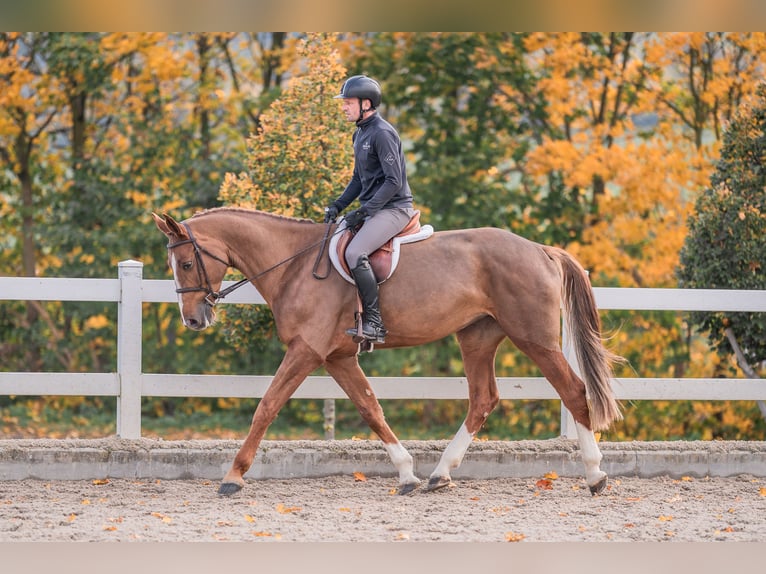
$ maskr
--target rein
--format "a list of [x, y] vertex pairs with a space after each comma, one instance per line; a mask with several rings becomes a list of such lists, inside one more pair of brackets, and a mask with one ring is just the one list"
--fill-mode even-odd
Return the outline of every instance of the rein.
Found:
[[[218, 301], [245, 284], [255, 280], [285, 264], [321, 244], [320, 251], [311, 273], [316, 279], [323, 280], [329, 276], [330, 271], [323, 276], [317, 275], [317, 269], [330, 235], [331, 224], [327, 223], [325, 233], [322, 239], [300, 250], [294, 254], [251, 277], [245, 278], [220, 291], [213, 290], [202, 256], [203, 253], [229, 267], [233, 266], [230, 262], [219, 257], [199, 245], [194, 236], [188, 224], [182, 223], [190, 238], [166, 246], [168, 250], [184, 245], [189, 244], [193, 245], [196, 260], [198, 265], [198, 273], [201, 286], [180, 288], [175, 289], [177, 294], [202, 291], [206, 293], [205, 302], [212, 307], [216, 305]], [[339, 228], [333, 235], [343, 231]]]

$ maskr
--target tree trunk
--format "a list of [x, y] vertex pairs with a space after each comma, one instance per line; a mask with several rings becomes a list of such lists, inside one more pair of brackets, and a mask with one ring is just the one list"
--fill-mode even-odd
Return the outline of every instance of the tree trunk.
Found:
[[[739, 366], [747, 377], [752, 379], [756, 379], [760, 378], [755, 371], [746, 360], [738, 343], [732, 328], [728, 327], [725, 331], [726, 336], [735, 354], [738, 366]], [[757, 403], [759, 409], [762, 417], [766, 421], [766, 401], [758, 400]]]

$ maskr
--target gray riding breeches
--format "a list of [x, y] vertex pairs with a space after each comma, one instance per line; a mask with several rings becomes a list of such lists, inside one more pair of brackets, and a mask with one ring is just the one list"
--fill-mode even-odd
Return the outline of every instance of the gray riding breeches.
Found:
[[367, 218], [360, 229], [349, 243], [345, 255], [349, 268], [355, 268], [359, 259], [362, 255], [369, 255], [382, 246], [389, 240], [400, 232], [408, 223], [415, 213], [415, 209], [403, 208], [392, 208], [381, 210], [372, 217]]

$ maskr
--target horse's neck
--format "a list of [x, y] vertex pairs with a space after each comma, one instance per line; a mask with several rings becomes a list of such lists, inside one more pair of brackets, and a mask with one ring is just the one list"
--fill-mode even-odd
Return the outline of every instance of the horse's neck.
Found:
[[274, 283], [279, 283], [279, 278], [288, 265], [279, 265], [315, 241], [314, 236], [316, 232], [311, 225], [298, 221], [261, 212], [242, 212], [221, 210], [222, 217], [217, 222], [218, 232], [229, 250], [232, 265], [247, 277], [254, 277], [269, 269], [274, 268], [264, 274], [259, 282], [259, 291]]

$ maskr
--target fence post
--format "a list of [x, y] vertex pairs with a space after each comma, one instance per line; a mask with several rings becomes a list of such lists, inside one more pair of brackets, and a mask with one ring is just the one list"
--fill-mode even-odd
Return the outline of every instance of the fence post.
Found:
[[143, 262], [127, 260], [119, 262], [119, 277], [121, 289], [120, 300], [118, 304], [117, 365], [118, 376], [120, 383], [120, 392], [117, 398], [117, 435], [123, 438], [136, 439], [141, 437], [141, 395], [142, 353], [142, 280]]
[[335, 440], [335, 399], [325, 399], [323, 408], [324, 422], [324, 436], [325, 440]]
[[[568, 330], [565, 309], [562, 313], [562, 350], [565, 358], [575, 373], [580, 377], [581, 376], [578, 362], [574, 352]], [[570, 439], [576, 439], [577, 437], [575, 422], [571, 413], [564, 405], [563, 401], [561, 401], [561, 413], [560, 436]]]

